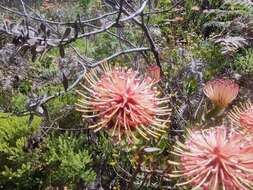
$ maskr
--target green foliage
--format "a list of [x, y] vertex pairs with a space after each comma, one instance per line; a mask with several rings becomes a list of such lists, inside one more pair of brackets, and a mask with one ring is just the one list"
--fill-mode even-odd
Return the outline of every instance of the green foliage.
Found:
[[115, 49], [118, 45], [118, 41], [117, 39], [112, 37], [108, 34], [106, 33], [104, 33], [97, 36], [93, 42], [93, 46], [94, 48], [92, 53], [94, 57], [102, 58], [114, 53]]
[[49, 51], [48, 54], [47, 54], [41, 58], [36, 60], [34, 63], [31, 63], [33, 69], [33, 73], [40, 77], [41, 78], [52, 78], [52, 76], [55, 76], [58, 70], [58, 67], [56, 63], [56, 57], [60, 56], [57, 49], [53, 49]]
[[38, 117], [35, 117], [30, 127], [29, 125], [28, 127], [29, 117], [11, 117], [6, 114], [1, 114], [0, 125], [0, 180], [1, 188], [6, 189], [29, 189], [38, 188], [39, 182], [35, 174], [39, 168], [37, 167], [36, 160], [38, 161], [38, 154], [35, 152], [29, 152], [26, 150], [28, 137], [37, 129], [41, 121]]
[[76, 49], [77, 48], [81, 55], [84, 55], [82, 54], [89, 56], [91, 54], [92, 48], [92, 44], [86, 39], [80, 39], [76, 40], [74, 43], [73, 41], [73, 45]]
[[89, 6], [92, 1], [93, 0], [79, 0], [79, 5], [83, 8], [84, 8], [85, 11]]
[[197, 89], [198, 88], [198, 84], [197, 80], [192, 77], [190, 78], [189, 79], [184, 81], [184, 88], [186, 92], [188, 95], [192, 95]]
[[[114, 53], [115, 53], [115, 48], [116, 50], [118, 45], [118, 40], [116, 37], [112, 37], [112, 36], [106, 33], [102, 33], [95, 37], [97, 38], [86, 40], [88, 39], [82, 39], [76, 40], [73, 44], [73, 45], [80, 53], [82, 55], [89, 57], [96, 57], [96, 59], [101, 59], [110, 55]], [[133, 35], [131, 34], [125, 34], [128, 35]], [[113, 31], [114, 33], [116, 32], [114, 31]]]
[[29, 135], [38, 128], [39, 125], [41, 121], [40, 118], [36, 117], [34, 119], [30, 127], [29, 125], [28, 127], [29, 117], [18, 117], [10, 116], [7, 114], [2, 114], [4, 113], [0, 114], [0, 140], [1, 146], [5, 146], [0, 149], [1, 151], [5, 151], [7, 147], [6, 146], [8, 145], [15, 144], [14, 141]]
[[221, 51], [219, 47], [212, 43], [207, 42], [203, 41], [200, 41], [192, 50], [194, 58], [200, 59], [205, 61], [210, 64], [219, 64], [225, 61], [225, 59], [223, 55], [222, 56]]
[[92, 160], [84, 145], [85, 136], [75, 136], [67, 133], [59, 136], [55, 135], [51, 135], [48, 139], [45, 139], [43, 144], [40, 146], [32, 148], [30, 143], [34, 143], [31, 139], [32, 135], [36, 137], [41, 120], [37, 117], [34, 118], [31, 126], [28, 127], [29, 117], [17, 117], [9, 116], [6, 114], [1, 114], [0, 124], [0, 188], [8, 190], [19, 189], [43, 189], [48, 186], [55, 185], [64, 185], [73, 186], [73, 184], [82, 183], [87, 183], [93, 181], [95, 177], [95, 174], [92, 170], [90, 164]]
[[235, 11], [236, 10], [240, 10], [241, 13], [245, 15], [248, 15], [253, 13], [252, 5], [250, 1], [244, 0], [225, 0], [223, 6], [227, 9]]
[[27, 93], [31, 92], [32, 87], [31, 86], [31, 82], [27, 81], [22, 81], [20, 85], [19, 86], [19, 92], [23, 94], [29, 94]]
[[234, 61], [235, 62], [231, 64], [231, 67], [236, 71], [241, 74], [253, 74], [253, 49], [247, 49], [249, 50], [245, 50], [242, 54], [237, 55], [237, 56]]
[[[51, 19], [54, 20], [59, 20], [72, 21], [77, 18], [78, 15], [83, 15], [84, 13], [83, 8], [77, 3], [71, 3], [71, 7], [69, 4], [69, 2], [57, 2], [59, 3], [57, 4], [54, 3], [54, 7], [53, 9], [43, 10], [42, 11], [45, 16], [46, 14], [46, 17]], [[58, 4], [60, 3], [60, 5]]]
[[8, 112], [21, 112], [25, 110], [27, 105], [28, 97], [22, 93], [16, 91], [14, 92], [6, 91], [2, 91], [2, 93], [0, 89], [0, 108], [5, 111]]
[[212, 7], [213, 9], [206, 11], [206, 18], [203, 25], [202, 30], [206, 37], [214, 36], [210, 40], [216, 43], [221, 45], [222, 47], [223, 54], [232, 55], [236, 53], [239, 50], [249, 46], [252, 33], [252, 18], [253, 10], [251, 2], [246, 0], [226, 0], [220, 2], [219, 6]]
[[95, 178], [95, 173], [88, 166], [92, 161], [88, 151], [84, 149], [84, 145], [83, 142], [84, 136], [80, 136], [77, 138], [72, 135], [64, 134], [66, 135], [61, 135], [55, 139], [55, 136], [51, 136], [46, 143], [47, 148], [48, 150], [45, 156], [46, 163], [51, 170], [49, 174], [49, 179], [51, 184], [55, 185], [64, 184], [72, 185], [81, 182], [92, 182]]
[[5, 91], [7, 90], [0, 89], [0, 106], [1, 110], [5, 110], [10, 111], [12, 106], [10, 103], [11, 101], [11, 92], [9, 91]]
[[[190, 0], [188, 1], [184, 1], [182, 4], [183, 11], [175, 11], [173, 8], [172, 11], [168, 11], [167, 13], [162, 14], [163, 20], [160, 21], [161, 30], [169, 43], [175, 42], [179, 39], [183, 38], [184, 39], [189, 33], [194, 32], [198, 34], [200, 33], [202, 24], [206, 19], [205, 15], [201, 13], [200, 6], [201, 8], [201, 2], [199, 1]], [[175, 5], [171, 2], [173, 1], [169, 1], [163, 0], [165, 1], [161, 1], [160, 5], [162, 9], [169, 9]], [[196, 9], [198, 10], [194, 10], [194, 8]]]
[[59, 112], [62, 107], [69, 105], [73, 105], [76, 101], [76, 97], [74, 93], [67, 93], [63, 96], [62, 96], [55, 98], [51, 101], [48, 103], [48, 107], [51, 113]]
[[19, 112], [24, 111], [27, 103], [28, 97], [20, 93], [17, 94], [11, 97], [11, 102], [10, 102], [12, 106], [12, 110], [16, 112]]
[[205, 80], [210, 80], [215, 74], [220, 73], [227, 67], [227, 63], [228, 61], [222, 53], [221, 48], [218, 46], [212, 43], [206, 42], [200, 42], [202, 43], [198, 43], [198, 45], [192, 49], [193, 56], [195, 59], [199, 59], [205, 62], [207, 65], [204, 70], [204, 76], [203, 74]]

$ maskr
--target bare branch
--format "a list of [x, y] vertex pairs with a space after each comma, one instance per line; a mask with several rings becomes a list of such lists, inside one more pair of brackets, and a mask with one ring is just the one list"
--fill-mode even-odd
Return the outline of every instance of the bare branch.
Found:
[[[138, 52], [141, 52], [150, 50], [150, 48], [134, 48], [136, 49], [131, 49], [122, 51], [114, 54], [97, 62], [92, 64], [93, 65], [86, 65], [86, 64], [84, 65], [90, 68], [93, 68], [103, 63], [113, 59], [123, 54]], [[77, 85], [83, 78], [86, 72], [86, 68], [73, 84], [66, 89], [66, 91], [62, 91], [55, 94], [51, 96], [44, 98], [41, 102], [41, 104], [44, 104], [50, 100], [55, 98], [56, 97], [64, 95], [65, 93], [70, 91], [77, 86]]]
[[132, 19], [137, 16], [141, 14], [143, 11], [148, 1], [149, 0], [144, 1], [144, 2], [140, 8], [141, 9], [139, 9], [135, 12], [127, 17], [126, 17], [120, 21], [122, 22]]
[[121, 17], [123, 7], [124, 1], [125, 0], [121, 0], [120, 5], [118, 16], [116, 20], [116, 25], [120, 24], [119, 23], [119, 21]]
[[28, 14], [26, 10], [25, 4], [24, 4], [23, 0], [20, 0], [20, 1], [22, 5], [23, 9], [25, 15], [28, 16]]
[[92, 63], [94, 64], [87, 66], [91, 68], [92, 68], [97, 66], [103, 63], [111, 60], [121, 55], [126, 54], [132, 53], [139, 52], [149, 51], [151, 49], [149, 48], [136, 48], [134, 49], [124, 50], [114, 54], [95, 63]]
[[[162, 67], [160, 61], [159, 53], [157, 48], [154, 42], [152, 37], [149, 32], [149, 30], [144, 21], [144, 16], [141, 11], [140, 13], [142, 18], [142, 19], [141, 23], [137, 18], [133, 17], [132, 19], [136, 24], [140, 26], [145, 34], [145, 35], [147, 38], [150, 45], [151, 51], [152, 51], [155, 58], [157, 64], [160, 68], [162, 71]], [[125, 9], [123, 9], [123, 12], [127, 15], [129, 16], [127, 17], [131, 17], [131, 14]]]
[[[28, 7], [36, 16], [29, 15], [25, 7], [26, 6], [22, 0], [20, 0], [23, 6], [24, 13], [19, 12], [5, 7], [0, 4], [0, 8], [23, 17], [35, 20], [47, 25], [56, 24], [57, 26], [62, 25], [70, 25], [83, 24], [87, 23], [87, 26], [95, 28], [93, 31], [86, 32], [79, 34], [73, 34], [68, 31], [68, 35], [61, 35], [59, 39], [57, 35], [49, 35], [45, 37], [37, 34], [36, 33], [37, 30], [31, 27], [27, 29], [33, 31], [33, 35], [27, 36], [23, 36], [18, 32], [23, 32], [21, 27], [21, 31], [16, 30], [12, 32], [12, 29], [7, 26], [0, 27], [0, 32], [6, 33], [14, 38], [18, 38], [22, 37], [21, 44], [21, 48], [24, 44], [29, 46], [29, 42], [36, 45], [31, 45], [32, 48], [37, 48], [38, 46], [44, 48], [43, 52], [53, 47], [61, 47], [70, 43], [77, 39], [84, 38], [101, 33], [106, 32], [124, 42], [129, 45], [132, 49], [123, 50], [107, 57], [101, 60], [96, 61], [85, 57], [80, 54], [73, 46], [71, 46], [81, 61], [78, 63], [82, 65], [83, 70], [74, 82], [64, 91], [59, 92], [53, 95], [44, 97], [40, 103], [41, 106], [54, 98], [61, 96], [70, 91], [74, 89], [83, 78], [86, 72], [86, 68], [93, 68], [105, 62], [107, 62], [119, 56], [126, 54], [135, 53], [139, 52], [145, 57], [144, 52], [152, 50], [152, 48], [142, 47], [137, 48], [135, 44], [124, 38], [110, 31], [111, 28], [115, 27], [115, 25], [132, 20], [140, 22], [136, 18], [136, 17], [143, 14], [144, 9], [147, 4], [148, 0], [145, 0], [137, 11], [133, 11], [133, 13], [125, 14], [123, 3], [126, 1], [121, 0], [119, 10], [94, 18], [77, 22], [60, 22], [50, 21], [43, 18], [34, 11]], [[117, 14], [115, 13], [119, 14], [117, 18], [113, 21], [103, 27], [99, 27], [92, 24], [90, 22], [102, 19], [109, 16]], [[123, 12], [125, 17], [121, 18], [123, 16], [122, 14]], [[65, 32], [66, 34], [66, 28], [63, 28]], [[43, 30], [47, 32], [46, 28], [41, 30]]]
[[65, 93], [70, 91], [76, 87], [83, 78], [87, 70], [85, 68], [84, 70], [78, 77], [71, 86], [70, 86], [64, 91], [59, 92], [51, 96], [49, 96], [43, 99], [43, 100], [39, 103], [44, 104], [52, 99], [53, 99], [60, 96], [64, 95]]

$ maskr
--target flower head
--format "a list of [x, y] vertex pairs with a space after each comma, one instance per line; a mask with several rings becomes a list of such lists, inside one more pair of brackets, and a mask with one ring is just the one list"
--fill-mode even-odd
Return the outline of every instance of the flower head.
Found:
[[196, 12], [200, 11], [200, 7], [196, 6], [194, 6], [190, 9], [194, 12]]
[[154, 81], [154, 83], [156, 83], [160, 81], [161, 74], [160, 73], [160, 67], [156, 65], [151, 65], [153, 66], [149, 66], [147, 70], [147, 75], [153, 79]]
[[174, 19], [175, 22], [180, 22], [184, 20], [184, 18], [180, 16], [176, 16]]
[[239, 90], [239, 85], [234, 82], [234, 81], [226, 79], [216, 79], [218, 80], [213, 80], [206, 83], [203, 90], [206, 96], [216, 105], [221, 108], [226, 108], [228, 105], [230, 103], [235, 99], [238, 94]]
[[206, 130], [190, 132], [189, 136], [184, 144], [178, 142], [178, 145], [173, 153], [180, 156], [181, 163], [176, 163], [180, 166], [179, 171], [174, 171], [174, 177], [182, 176], [188, 179], [186, 182], [180, 183], [178, 185], [192, 184], [194, 190], [195, 189], [203, 188], [203, 190], [216, 190], [220, 189], [227, 190], [250, 190], [253, 186], [253, 147], [252, 140], [246, 137], [242, 134], [224, 126], [218, 126], [220, 127], [206, 129]]
[[85, 119], [90, 118], [97, 118], [97, 123], [88, 127], [97, 131], [101, 129], [106, 129], [113, 136], [117, 135], [120, 140], [124, 134], [130, 141], [137, 140], [135, 134], [136, 131], [147, 140], [150, 136], [159, 137], [160, 133], [164, 132], [170, 111], [165, 104], [170, 100], [167, 98], [158, 98], [158, 92], [154, 85], [153, 80], [149, 77], [143, 77], [139, 76], [139, 72], [129, 69], [118, 67], [112, 68], [106, 64], [102, 65], [102, 69], [93, 69], [85, 76], [88, 86], [85, 84], [81, 84], [82, 90], [78, 90], [77, 92], [81, 97], [78, 101], [77, 106], [77, 110], [83, 113], [82, 117]]
[[232, 111], [229, 112], [228, 115], [234, 125], [238, 127], [238, 126], [244, 129], [249, 132], [253, 133], [253, 106], [250, 102], [246, 102], [248, 103], [242, 104], [239, 106], [235, 106]]

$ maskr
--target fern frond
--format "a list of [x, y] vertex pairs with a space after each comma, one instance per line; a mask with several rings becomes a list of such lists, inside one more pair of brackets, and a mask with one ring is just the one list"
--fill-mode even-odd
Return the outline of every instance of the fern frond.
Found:
[[222, 53], [225, 54], [229, 54], [237, 52], [240, 48], [243, 48], [247, 46], [248, 44], [247, 39], [244, 38], [239, 36], [225, 36], [227, 37], [215, 39], [214, 42], [214, 43], [219, 44], [222, 46]]
[[231, 10], [238, 10], [244, 13], [249, 15], [250, 13], [252, 16], [253, 12], [253, 2], [250, 0], [225, 0], [224, 4], [222, 5], [225, 7], [229, 6]]
[[247, 6], [251, 7], [249, 6], [253, 6], [253, 2], [250, 0], [225, 0], [224, 3], [225, 4], [229, 4], [238, 5], [239, 6], [240, 5]]
[[236, 16], [245, 15], [245, 13], [243, 11], [239, 10], [231, 10], [215, 9], [211, 9], [209, 10], [205, 13], [207, 17], [208, 16], [216, 16], [215, 20], [216, 18], [217, 20], [225, 17], [229, 17]]
[[221, 21], [212, 21], [208, 22], [203, 25], [203, 29], [205, 30], [207, 28], [212, 28], [221, 29], [225, 29], [229, 27], [231, 23], [230, 21], [223, 22]]

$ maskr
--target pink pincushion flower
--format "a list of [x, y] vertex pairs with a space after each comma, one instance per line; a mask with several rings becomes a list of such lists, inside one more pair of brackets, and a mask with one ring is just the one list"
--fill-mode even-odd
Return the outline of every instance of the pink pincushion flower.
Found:
[[234, 81], [226, 79], [215, 79], [217, 80], [213, 80], [206, 83], [203, 90], [205, 94], [213, 103], [221, 108], [226, 108], [228, 105], [230, 103], [235, 99], [238, 94], [239, 90], [239, 85], [234, 82]]
[[112, 69], [107, 65], [102, 66], [103, 73], [97, 69], [93, 70], [85, 76], [86, 80], [88, 83], [89, 87], [81, 83], [82, 91], [77, 91], [81, 97], [78, 101], [77, 106], [77, 110], [83, 113], [83, 118], [97, 118], [97, 123], [88, 127], [97, 131], [103, 128], [113, 132], [109, 134], [113, 136], [117, 135], [120, 140], [122, 135], [126, 135], [128, 139], [132, 141], [137, 139], [134, 133], [136, 131], [142, 136], [147, 139], [152, 136], [157, 138], [166, 126], [170, 113], [170, 109], [162, 105], [167, 103], [170, 99], [166, 98], [157, 98], [158, 93], [151, 78], [147, 77], [141, 78], [138, 72], [131, 69], [126, 69], [118, 67]]
[[253, 106], [250, 102], [246, 102], [248, 103], [242, 104], [239, 106], [235, 106], [232, 111], [230, 111], [228, 115], [232, 122], [236, 127], [240, 127], [248, 132], [249, 132], [253, 133]]
[[180, 166], [179, 171], [174, 171], [171, 177], [176, 177], [183, 176], [189, 180], [185, 182], [177, 184], [182, 185], [191, 184], [195, 190], [196, 189], [203, 188], [203, 190], [217, 190], [221, 189], [226, 190], [249, 190], [253, 188], [253, 148], [252, 139], [249, 139], [242, 134], [224, 126], [220, 126], [215, 128], [211, 128], [206, 130], [190, 132], [189, 136], [184, 144], [178, 142], [178, 145], [173, 153], [181, 158], [181, 163], [171, 162]]
[[253, 132], [253, 108], [251, 108], [245, 111], [246, 112], [241, 113], [240, 118], [240, 122], [241, 126], [250, 131]]

